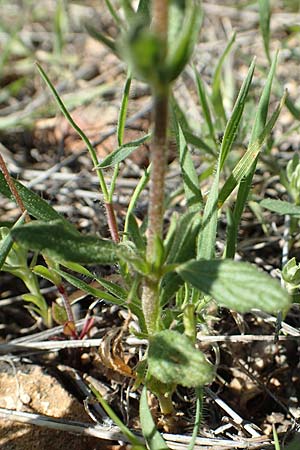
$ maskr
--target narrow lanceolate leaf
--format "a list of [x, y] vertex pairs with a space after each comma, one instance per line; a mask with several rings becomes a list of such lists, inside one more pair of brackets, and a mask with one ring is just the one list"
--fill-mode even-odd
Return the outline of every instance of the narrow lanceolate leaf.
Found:
[[55, 273], [59, 274], [63, 278], [67, 281], [72, 285], [78, 289], [97, 298], [105, 300], [113, 304], [122, 305], [124, 304], [124, 301], [119, 299], [107, 292], [101, 290], [101, 289], [97, 288], [86, 282], [64, 271], [59, 269], [55, 269]]
[[226, 124], [226, 116], [223, 104], [223, 101], [221, 91], [221, 78], [223, 65], [226, 59], [226, 58], [230, 51], [235, 40], [236, 34], [234, 33], [232, 37], [228, 43], [219, 61], [215, 70], [213, 79], [212, 88], [212, 94], [211, 98], [212, 102], [215, 112], [216, 116], [221, 119]]
[[144, 143], [151, 138], [151, 133], [150, 133], [138, 139], [125, 144], [121, 146], [117, 149], [110, 153], [97, 167], [102, 169], [105, 168], [113, 166], [121, 162], [122, 161], [135, 151]]
[[285, 93], [276, 109], [267, 123], [258, 139], [251, 144], [248, 148], [246, 152], [236, 165], [231, 174], [226, 181], [223, 187], [220, 192], [219, 197], [219, 205], [221, 206], [225, 201], [240, 181], [246, 176], [250, 173], [254, 163], [264, 143], [270, 134], [278, 118], [282, 108], [285, 102], [286, 94]]
[[217, 168], [214, 179], [203, 214], [202, 227], [198, 243], [198, 248], [197, 257], [202, 259], [212, 259], [215, 255], [215, 243], [217, 227], [218, 201], [219, 190], [218, 189], [221, 170], [232, 147], [242, 116], [248, 92], [250, 87], [255, 65], [255, 60], [253, 60], [248, 72], [247, 76], [243, 83], [233, 109], [232, 114], [226, 126], [220, 152]]
[[184, 281], [191, 283], [196, 288], [202, 292], [213, 297], [218, 304], [242, 313], [247, 312], [255, 308], [263, 310], [270, 313], [287, 310], [290, 304], [291, 300], [287, 292], [281, 288], [279, 282], [273, 279], [265, 273], [260, 271], [251, 264], [244, 262], [238, 262], [228, 259], [223, 260], [213, 260], [209, 261], [199, 260], [193, 260], [178, 267], [176, 270]]
[[153, 376], [161, 382], [166, 384], [170, 383], [179, 384], [188, 387], [198, 387], [211, 382], [214, 376], [214, 368], [206, 359], [203, 353], [194, 347], [188, 337], [173, 330], [163, 330], [152, 337], [149, 342], [148, 359], [148, 366], [149, 374]]
[[[167, 257], [166, 260], [167, 264], [182, 263], [196, 256], [196, 240], [199, 232], [201, 221], [199, 214], [191, 213], [187, 213], [179, 217], [174, 215], [172, 218], [168, 234], [165, 240], [165, 245]], [[170, 272], [165, 275], [162, 281], [161, 290], [161, 296], [160, 300], [162, 305], [167, 304], [183, 283], [181, 278], [176, 272]]]
[[169, 450], [169, 449], [160, 433], [158, 431], [155, 424], [150, 411], [147, 400], [147, 390], [144, 385], [141, 396], [140, 401], [140, 417], [142, 432], [148, 446], [152, 450]]
[[[1, 231], [1, 227], [0, 230], [0, 239], [2, 235], [6, 236], [2, 238], [0, 242], [0, 271], [13, 245], [13, 241], [10, 230], [2, 228], [2, 234]], [[14, 225], [13, 228], [14, 228], [22, 224], [24, 220], [26, 214], [26, 210]]]
[[[239, 185], [236, 201], [232, 215], [232, 219], [231, 226], [227, 225], [227, 240], [226, 244], [225, 257], [233, 258], [236, 250], [237, 237], [240, 220], [249, 195], [258, 159], [258, 153], [261, 149], [265, 141], [268, 137], [272, 129], [268, 123], [265, 127], [268, 112], [271, 89], [277, 63], [278, 52], [274, 58], [261, 96], [259, 102], [252, 131], [248, 149], [245, 155], [244, 164], [241, 160], [234, 170], [231, 179], [227, 179], [227, 184], [230, 188], [226, 195], [230, 194], [235, 186], [235, 183]], [[224, 194], [225, 186], [221, 192], [220, 197]], [[246, 172], [243, 174], [241, 169], [238, 173], [238, 167]], [[278, 115], [282, 108], [279, 106]], [[272, 127], [276, 124], [273, 120]]]
[[277, 213], [281, 215], [288, 215], [300, 217], [300, 206], [295, 205], [289, 202], [273, 199], [265, 199], [260, 202], [260, 206]]
[[181, 174], [183, 181], [184, 190], [187, 203], [188, 207], [191, 212], [199, 211], [203, 206], [203, 200], [199, 184], [198, 176], [183, 132], [180, 124], [177, 120], [175, 110], [173, 113], [173, 124], [176, 136], [176, 140], [179, 151]]
[[196, 80], [198, 95], [199, 99], [205, 119], [205, 121], [208, 127], [209, 133], [211, 139], [214, 144], [216, 143], [216, 136], [209, 106], [206, 94], [204, 85], [201, 78], [195, 68], [194, 73], [195, 71]]
[[225, 129], [220, 152], [220, 169], [222, 169], [237, 134], [238, 128], [241, 120], [247, 97], [250, 87], [255, 67], [255, 57], [250, 66], [246, 77], [241, 87], [239, 94], [237, 98], [230, 118], [227, 124]]
[[[14, 183], [23, 202], [28, 213], [37, 219], [45, 221], [54, 220], [58, 219], [64, 222], [65, 226], [73, 227], [72, 225], [61, 215], [57, 212], [44, 200], [32, 191], [27, 188], [18, 181], [14, 179]], [[0, 193], [12, 201], [14, 201], [14, 198], [7, 184], [1, 171], [0, 172]]]
[[65, 226], [62, 221], [54, 221], [46, 223], [38, 221], [34, 221], [11, 231], [13, 239], [21, 243], [26, 247], [32, 250], [45, 252], [56, 261], [68, 261], [77, 262], [83, 264], [91, 264], [96, 263], [105, 264], [114, 263], [117, 259], [117, 245], [108, 240], [101, 239], [95, 236], [83, 235], [74, 232]]
[[270, 4], [269, 0], [259, 0], [259, 9], [260, 23], [260, 27], [263, 39], [265, 52], [267, 57], [269, 61], [271, 60], [270, 55], [270, 50], [269, 46], [270, 42], [270, 19], [271, 13], [270, 8]]
[[126, 79], [123, 91], [122, 99], [118, 118], [117, 131], [118, 145], [121, 146], [123, 145], [124, 132], [125, 128], [127, 111], [128, 105], [129, 95], [131, 83], [131, 78], [130, 71], [129, 71]]

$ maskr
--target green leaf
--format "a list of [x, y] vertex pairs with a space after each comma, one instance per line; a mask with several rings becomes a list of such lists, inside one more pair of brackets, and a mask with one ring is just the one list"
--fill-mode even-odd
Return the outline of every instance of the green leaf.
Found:
[[[1, 233], [1, 227], [3, 231], [3, 229], [1, 226], [0, 231], [0, 237], [1, 239], [1, 234], [5, 234], [5, 238], [4, 236], [0, 241], [0, 271], [4, 264], [7, 257], [13, 245], [13, 240], [11, 235], [10, 230], [7, 229], [7, 232]], [[14, 225], [12, 229], [20, 225], [24, 222], [24, 217], [25, 219], [26, 212], [24, 212]]]
[[270, 42], [270, 19], [271, 15], [270, 4], [269, 0], [260, 0], [258, 1], [259, 7], [260, 27], [263, 39], [264, 47], [266, 55], [268, 59], [268, 61], [271, 61], [270, 54], [270, 50], [269, 46]]
[[150, 176], [151, 164], [150, 164], [145, 171], [141, 177], [133, 193], [132, 194], [127, 210], [124, 227], [124, 240], [126, 240], [126, 237], [128, 233], [129, 227], [129, 222], [131, 214], [133, 214], [134, 209], [139, 198], [143, 190], [146, 186], [149, 180]]
[[189, 211], [193, 212], [198, 211], [203, 208], [203, 200], [199, 184], [198, 176], [183, 132], [179, 122], [176, 117], [175, 111], [173, 111], [173, 126], [175, 131], [176, 137], [177, 146], [179, 150], [179, 159], [185, 195], [186, 200]]
[[132, 432], [120, 419], [113, 410], [108, 403], [103, 397], [97, 387], [96, 383], [92, 379], [89, 386], [92, 391], [96, 397], [100, 404], [107, 414], [112, 420], [119, 428], [124, 435], [132, 445], [134, 447], [139, 450], [145, 450], [147, 449], [143, 446], [143, 442], [136, 436]]
[[[167, 255], [166, 260], [167, 264], [181, 263], [193, 258], [196, 254], [196, 241], [201, 225], [201, 219], [199, 214], [191, 213], [189, 212], [179, 217], [176, 213], [173, 214], [168, 234], [165, 241], [165, 246]], [[165, 275], [162, 281], [161, 300], [161, 304], [164, 305], [171, 299], [183, 283], [181, 278], [176, 272], [172, 272]]]
[[186, 387], [195, 387], [202, 386], [207, 383], [211, 382], [214, 376], [214, 368], [206, 359], [202, 352], [196, 349], [186, 336], [172, 330], [163, 330], [152, 337], [149, 342], [148, 359], [148, 373], [163, 383], [170, 383], [179, 384]]
[[116, 23], [119, 27], [123, 27], [122, 20], [121, 20], [115, 7], [110, 0], [105, 0], [106, 5], [111, 15], [115, 21]]
[[52, 314], [53, 318], [58, 324], [63, 325], [67, 323], [68, 319], [68, 317], [66, 311], [64, 307], [55, 302], [53, 302], [52, 305]]
[[86, 146], [88, 150], [99, 180], [99, 182], [104, 197], [104, 201], [108, 203], [108, 190], [105, 181], [104, 177], [100, 169], [97, 169], [98, 161], [98, 157], [96, 152], [93, 146], [87, 136], [84, 132], [77, 124], [73, 119], [67, 109], [65, 105], [54, 86], [51, 82], [48, 76], [41, 66], [37, 62], [36, 64], [37, 69], [47, 86], [51, 92], [59, 108], [71, 126], [80, 137]]
[[246, 77], [242, 85], [234, 106], [231, 116], [227, 124], [225, 129], [220, 151], [220, 169], [222, 169], [237, 134], [238, 128], [241, 120], [245, 105], [247, 96], [250, 88], [255, 67], [255, 57], [250, 66]]
[[295, 119], [300, 120], [300, 108], [297, 106], [295, 104], [288, 94], [286, 101], [286, 105], [289, 111], [294, 117]]
[[79, 279], [72, 275], [59, 269], [55, 269], [55, 272], [58, 274], [67, 281], [78, 289], [79, 289], [95, 297], [96, 298], [102, 299], [112, 303], [120, 306], [124, 305], [124, 300], [120, 300], [120, 299], [106, 292], [94, 287], [80, 279]]
[[[45, 222], [58, 219], [62, 221], [65, 226], [75, 229], [64, 217], [57, 212], [44, 200], [32, 191], [27, 188], [19, 182], [13, 178], [13, 181], [22, 200], [28, 213], [37, 219], [45, 221]], [[0, 172], [0, 190], [1, 194], [12, 201], [15, 200], [9, 188], [1, 171]]]
[[232, 37], [228, 43], [216, 67], [213, 78], [212, 87], [212, 92], [211, 99], [215, 112], [216, 116], [222, 120], [225, 125], [226, 122], [226, 114], [224, 108], [221, 91], [221, 82], [222, 68], [227, 56], [231, 50], [232, 46], [235, 41], [236, 33], [234, 33]]
[[146, 240], [141, 231], [139, 227], [136, 219], [134, 215], [130, 213], [128, 220], [128, 233], [130, 236], [132, 241], [140, 252], [144, 252], [146, 248]]
[[131, 83], [131, 77], [130, 72], [128, 72], [123, 91], [122, 99], [118, 117], [117, 130], [118, 146], [122, 146], [123, 143], [124, 133], [126, 122], [126, 118], [128, 105], [129, 95]]
[[242, 115], [253, 75], [255, 64], [255, 60], [253, 60], [241, 88], [230, 118], [226, 126], [221, 146], [219, 158], [216, 171], [213, 182], [204, 211], [200, 236], [198, 243], [198, 251], [197, 256], [198, 258], [211, 259], [215, 257], [215, 245], [217, 226], [218, 202], [218, 190], [220, 174], [224, 164], [235, 139]]
[[[249, 158], [247, 162], [244, 166], [245, 174], [240, 173], [238, 179], [236, 171], [238, 164], [236, 167], [232, 176], [227, 181], [227, 185], [231, 184], [230, 189], [234, 189], [234, 180], [237, 184], [240, 181], [236, 202], [232, 216], [232, 222], [230, 227], [227, 227], [227, 239], [225, 257], [234, 257], [236, 247], [238, 228], [241, 218], [252, 184], [258, 158], [258, 154], [255, 155], [256, 151], [260, 151], [265, 141], [270, 134], [272, 129], [269, 125], [265, 126], [267, 118], [270, 96], [272, 84], [276, 69], [278, 52], [277, 52], [272, 64], [261, 96], [259, 102], [252, 131], [248, 149], [244, 156], [246, 160], [246, 154], [248, 153]], [[225, 189], [226, 182], [219, 196], [219, 201], [221, 201], [221, 197]], [[253, 147], [257, 141], [259, 143], [255, 151]], [[281, 109], [280, 104], [278, 114]], [[274, 127], [275, 123], [276, 122], [272, 122]]]
[[216, 134], [213, 123], [209, 106], [207, 99], [207, 98], [204, 85], [201, 78], [196, 70], [197, 69], [194, 69], [196, 80], [198, 95], [199, 99], [202, 109], [204, 115], [205, 121], [208, 127], [210, 137], [212, 141], [216, 144]]
[[161, 71], [163, 66], [164, 53], [161, 39], [149, 28], [139, 21], [137, 21], [132, 23], [129, 30], [122, 37], [119, 41], [120, 52], [124, 57], [128, 63], [130, 68], [135, 75], [137, 77], [158, 89], [161, 88], [162, 83], [165, 83], [162, 77]]
[[125, 144], [121, 146], [117, 149], [110, 153], [97, 167], [102, 169], [105, 168], [113, 166], [121, 162], [136, 150], [145, 142], [150, 139], [151, 135], [151, 133], [150, 133], [138, 139]]
[[141, 21], [146, 24], [150, 24], [151, 18], [150, 4], [149, 0], [140, 0], [139, 3], [137, 10], [139, 17], [141, 17]]
[[279, 104], [266, 125], [258, 139], [253, 142], [248, 148], [246, 152], [236, 165], [230, 175], [227, 179], [225, 183], [220, 192], [218, 202], [221, 207], [225, 201], [240, 181], [246, 176], [250, 173], [253, 168], [253, 164], [263, 145], [266, 140], [270, 134], [278, 118], [283, 106], [285, 102], [286, 93], [282, 98]]
[[192, 0], [187, 0], [183, 2], [182, 0], [174, 0], [170, 2], [169, 33], [169, 49], [167, 54], [165, 71], [168, 82], [175, 80], [181, 72], [189, 60], [195, 45], [197, 41], [203, 17], [202, 11], [197, 3]]
[[267, 209], [280, 214], [281, 215], [289, 215], [297, 217], [299, 216], [300, 218], [300, 206], [295, 205], [289, 202], [273, 199], [265, 199], [260, 202], [261, 206]]
[[46, 267], [41, 265], [37, 265], [33, 267], [32, 271], [37, 275], [38, 275], [43, 278], [46, 279], [52, 283], [57, 286], [59, 285], [61, 280], [59, 276], [52, 270], [48, 270], [50, 269]]
[[158, 431], [156, 427], [149, 408], [147, 400], [147, 390], [144, 385], [141, 395], [140, 402], [140, 417], [142, 432], [148, 446], [152, 450], [169, 450], [169, 448], [161, 435]]
[[191, 283], [194, 287], [206, 294], [211, 296], [221, 305], [239, 312], [244, 313], [256, 308], [263, 310], [270, 313], [276, 313], [279, 311], [286, 310], [290, 304], [290, 298], [286, 291], [281, 288], [279, 282], [259, 270], [251, 264], [244, 262], [238, 262], [227, 259], [223, 260], [193, 260], [178, 267], [176, 270], [184, 281]]
[[109, 264], [117, 261], [117, 245], [111, 241], [102, 239], [95, 236], [83, 235], [73, 232], [69, 227], [65, 227], [63, 221], [59, 220], [55, 220], [47, 223], [37, 221], [29, 223], [12, 230], [12, 238], [28, 248], [36, 251], [45, 252], [56, 261], [66, 261], [77, 262], [83, 264], [92, 264], [96, 263], [103, 264]]

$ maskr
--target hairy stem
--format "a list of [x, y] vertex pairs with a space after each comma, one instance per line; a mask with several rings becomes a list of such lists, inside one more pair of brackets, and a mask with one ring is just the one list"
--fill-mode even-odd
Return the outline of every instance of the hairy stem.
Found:
[[[167, 159], [167, 139], [168, 117], [168, 106], [169, 88], [165, 84], [156, 89], [153, 93], [154, 100], [153, 113], [154, 128], [153, 139], [151, 146], [151, 162], [150, 187], [148, 213], [147, 244], [147, 259], [152, 265], [155, 261], [156, 257], [156, 239], [162, 240], [163, 234], [164, 198], [166, 165]], [[145, 278], [144, 283], [142, 297], [142, 306], [146, 324], [149, 334], [153, 334], [157, 329], [160, 309], [159, 304], [159, 277], [154, 274], [150, 274], [150, 276]], [[168, 0], [152, 0], [152, 6], [153, 28], [156, 34], [160, 37], [163, 50], [163, 54], [167, 52], [168, 10]]]
[[120, 240], [117, 223], [114, 210], [113, 205], [111, 202], [106, 202], [104, 203], [107, 216], [107, 220], [111, 236], [114, 242], [118, 243]]

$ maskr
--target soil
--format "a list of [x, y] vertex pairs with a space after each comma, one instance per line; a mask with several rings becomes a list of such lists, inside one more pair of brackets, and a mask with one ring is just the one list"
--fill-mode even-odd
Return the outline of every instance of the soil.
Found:
[[[84, 422], [91, 422], [82, 404], [61, 385], [55, 377], [50, 375], [46, 369], [34, 364], [16, 361], [11, 357], [0, 359], [0, 407], [18, 411], [37, 413], [51, 417], [69, 419]], [[52, 430], [34, 425], [18, 423], [7, 420], [0, 420], [0, 447], [4, 450], [63, 450], [67, 448], [79, 450], [103, 449], [105, 444], [95, 438], [73, 435], [62, 431]]]

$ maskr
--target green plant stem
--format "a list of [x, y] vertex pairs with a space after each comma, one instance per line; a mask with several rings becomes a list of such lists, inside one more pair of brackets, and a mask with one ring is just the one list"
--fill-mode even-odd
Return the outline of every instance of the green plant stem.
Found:
[[71, 116], [56, 90], [50, 80], [46, 73], [40, 65], [41, 64], [36, 63], [37, 68], [41, 76], [45, 82], [52, 93], [60, 109], [70, 124], [80, 137], [86, 145], [93, 163], [96, 172], [99, 180], [99, 184], [103, 195], [105, 208], [106, 210], [109, 229], [113, 240], [118, 243], [119, 241], [117, 224], [116, 220], [112, 202], [110, 200], [109, 193], [104, 177], [102, 170], [98, 168], [99, 163], [96, 151], [87, 136], [76, 123]]
[[[160, 85], [153, 94], [154, 98], [153, 113], [154, 130], [151, 148], [151, 161], [152, 167], [150, 177], [150, 187], [148, 213], [147, 244], [146, 257], [152, 266], [156, 258], [156, 244], [157, 240], [162, 240], [163, 234], [163, 229], [165, 177], [167, 158], [167, 141], [169, 86]], [[149, 277], [145, 277], [142, 296], [142, 306], [148, 333], [153, 334], [157, 329], [160, 309], [159, 302], [159, 277], [151, 273]], [[166, 55], [167, 47], [168, 15], [168, 0], [153, 0], [152, 5], [153, 28], [155, 32], [161, 39], [162, 47]]]
[[172, 401], [172, 395], [168, 393], [166, 395], [162, 395], [158, 396], [159, 403], [162, 414], [167, 415], [172, 415], [174, 412], [174, 407]]

